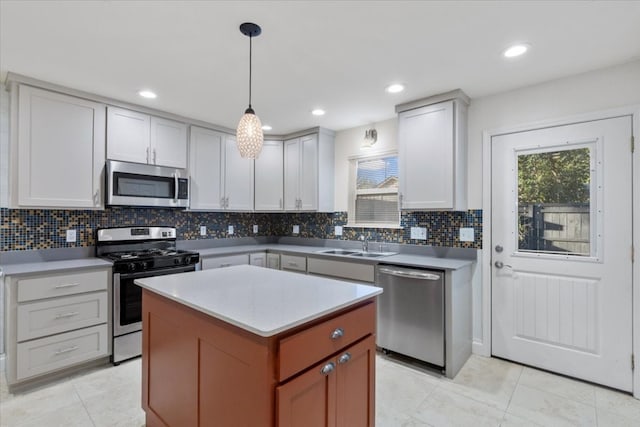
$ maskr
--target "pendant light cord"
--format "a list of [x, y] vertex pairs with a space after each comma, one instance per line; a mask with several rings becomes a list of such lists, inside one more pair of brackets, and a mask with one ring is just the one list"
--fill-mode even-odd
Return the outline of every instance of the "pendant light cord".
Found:
[[249, 108], [253, 108], [251, 107], [252, 85], [252, 37], [251, 35], [249, 36], [250, 42], [250, 61], [249, 80]]

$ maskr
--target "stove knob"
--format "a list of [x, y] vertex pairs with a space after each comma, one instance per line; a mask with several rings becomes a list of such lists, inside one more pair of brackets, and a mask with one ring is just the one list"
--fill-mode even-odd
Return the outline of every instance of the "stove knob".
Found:
[[174, 260], [174, 264], [177, 265], [181, 264], [181, 262], [182, 262], [180, 258], [175, 258]]
[[137, 267], [137, 264], [135, 263], [129, 263], [128, 266], [128, 270], [131, 271], [135, 271]]
[[142, 270], [146, 270], [148, 265], [147, 262], [143, 261], [140, 265]]

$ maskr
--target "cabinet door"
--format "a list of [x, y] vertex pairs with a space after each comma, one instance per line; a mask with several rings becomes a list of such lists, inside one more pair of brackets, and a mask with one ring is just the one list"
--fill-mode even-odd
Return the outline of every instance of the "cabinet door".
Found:
[[237, 148], [235, 136], [226, 135], [225, 170], [225, 179], [224, 181], [225, 189], [224, 193], [227, 199], [226, 209], [237, 211], [252, 211], [254, 203], [254, 161], [251, 159], [242, 158]]
[[300, 139], [301, 161], [299, 196], [301, 200], [300, 205], [300, 210], [317, 210], [318, 206], [318, 135], [308, 135]]
[[190, 210], [219, 210], [223, 208], [222, 200], [223, 176], [224, 134], [208, 129], [192, 126], [190, 134], [189, 162], [190, 184]]
[[337, 426], [368, 426], [373, 427], [375, 423], [375, 340], [371, 334], [368, 338], [348, 348], [337, 356], [336, 414]]
[[151, 132], [150, 145], [151, 149], [150, 158], [150, 163], [155, 165], [171, 167], [183, 169], [187, 168], [187, 126], [183, 123], [156, 117], [151, 117]]
[[114, 107], [108, 107], [107, 112], [107, 158], [109, 159], [141, 163], [150, 163], [151, 158], [150, 145], [150, 116], [140, 113]]
[[280, 268], [280, 254], [267, 253], [266, 259], [267, 267], [267, 268], [279, 270]]
[[402, 209], [453, 209], [454, 174], [454, 141], [453, 100], [404, 112], [399, 114], [399, 180]]
[[249, 264], [252, 265], [262, 267], [266, 267], [266, 255], [265, 251], [260, 253], [255, 253], [249, 254]]
[[78, 208], [103, 208], [103, 198], [101, 190], [103, 183], [102, 175], [105, 159], [105, 106], [101, 104], [25, 86], [19, 86], [18, 151], [18, 206]]
[[[336, 426], [336, 396], [335, 389], [336, 385], [335, 360], [331, 359], [315, 366], [293, 380], [276, 388], [277, 423], [278, 427], [331, 427]], [[360, 424], [352, 424], [355, 426]]]
[[260, 211], [279, 211], [283, 210], [283, 196], [284, 168], [283, 145], [283, 141], [265, 141], [259, 158], [255, 160], [255, 210]]
[[299, 209], [298, 202], [300, 192], [299, 188], [300, 182], [300, 139], [293, 139], [284, 142], [284, 209], [290, 211]]
[[202, 270], [217, 268], [221, 268], [228, 267], [235, 265], [244, 265], [249, 264], [249, 256], [246, 254], [242, 254], [238, 255], [234, 255], [218, 257], [202, 258]]

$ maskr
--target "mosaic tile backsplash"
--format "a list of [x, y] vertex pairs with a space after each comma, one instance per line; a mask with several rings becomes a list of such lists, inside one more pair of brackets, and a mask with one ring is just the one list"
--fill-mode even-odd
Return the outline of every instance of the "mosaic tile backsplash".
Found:
[[[298, 237], [347, 240], [356, 240], [362, 235], [367, 236], [370, 241], [481, 249], [482, 237], [482, 210], [456, 211], [404, 211], [401, 216], [402, 229], [380, 229], [344, 227], [342, 236], [336, 237], [333, 230], [336, 225], [347, 225], [347, 212], [323, 213], [252, 213], [198, 212], [170, 209], [128, 208], [108, 208], [102, 211], [78, 210], [12, 209], [0, 208], [0, 251], [27, 250], [94, 246], [96, 228], [141, 225], [158, 225], [173, 226], [177, 228], [179, 240], [267, 236], [297, 236], [292, 233], [292, 225], [300, 225]], [[474, 227], [475, 242], [460, 242], [458, 236], [459, 227]], [[409, 239], [411, 226], [427, 227], [427, 241]], [[66, 243], [66, 229], [76, 229], [78, 238], [75, 243]], [[207, 236], [200, 236], [200, 225], [207, 226]], [[228, 225], [234, 225], [234, 235], [228, 235]], [[258, 225], [259, 233], [253, 234], [253, 225]]]

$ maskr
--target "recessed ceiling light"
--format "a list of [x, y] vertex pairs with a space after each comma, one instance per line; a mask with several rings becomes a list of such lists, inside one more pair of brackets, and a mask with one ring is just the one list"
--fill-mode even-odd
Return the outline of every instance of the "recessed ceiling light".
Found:
[[325, 110], [321, 109], [313, 109], [311, 113], [316, 116], [322, 116], [326, 114]]
[[385, 88], [386, 92], [391, 93], [398, 93], [403, 91], [405, 87], [401, 84], [391, 84]]
[[142, 97], [150, 99], [154, 99], [157, 97], [156, 93], [153, 92], [149, 90], [142, 90], [137, 93]]
[[273, 130], [271, 129], [273, 128], [269, 125], [263, 125], [262, 128], [262, 130], [267, 131]]
[[511, 46], [508, 48], [503, 52], [503, 56], [507, 58], [512, 58], [520, 56], [527, 52], [529, 48], [529, 44], [518, 44]]

